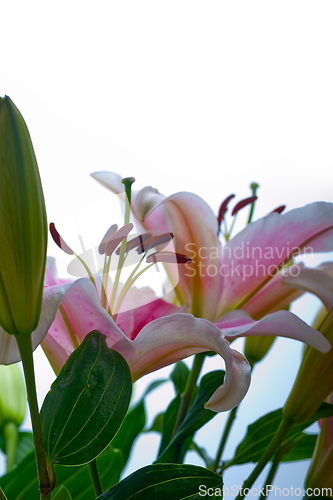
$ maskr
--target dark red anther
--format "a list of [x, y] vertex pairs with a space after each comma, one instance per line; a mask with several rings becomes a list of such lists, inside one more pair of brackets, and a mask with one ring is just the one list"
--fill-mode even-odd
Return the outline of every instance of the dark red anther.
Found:
[[281, 205], [271, 212], [271, 213], [275, 213], [276, 212], [280, 214], [285, 210], [286, 206], [287, 205]]
[[237, 203], [232, 212], [232, 216], [236, 215], [238, 212], [238, 211], [247, 206], [251, 204], [255, 201], [257, 200], [257, 196], [252, 196], [247, 198], [246, 198]]
[[127, 236], [133, 228], [133, 224], [131, 223], [127, 223], [117, 231], [111, 236], [106, 244], [105, 251], [106, 255], [109, 256], [112, 254], [117, 247]]
[[161, 262], [165, 263], [186, 264], [192, 262], [191, 258], [186, 255], [178, 253], [171, 252], [165, 251], [160, 251], [162, 252], [157, 252], [152, 254], [147, 257], [146, 262], [149, 263], [153, 263]]
[[58, 232], [55, 227], [55, 225], [52, 221], [49, 226], [50, 232], [53, 239], [56, 244], [66, 253], [70, 255], [74, 254], [73, 250], [67, 245]]
[[103, 237], [101, 242], [99, 246], [99, 252], [102, 256], [105, 252], [105, 249], [108, 242], [111, 236], [116, 232], [118, 228], [117, 224], [113, 224], [107, 231]]
[[[127, 242], [125, 253], [126, 253], [142, 244], [146, 241], [151, 238], [151, 234], [150, 233], [146, 233], [138, 236]], [[120, 254], [120, 248], [118, 248], [115, 253], [118, 255]]]
[[222, 202], [219, 209], [218, 218], [217, 217], [219, 226], [219, 228], [222, 222], [228, 207], [228, 204], [233, 197], [234, 199], [235, 195], [233, 194], [231, 194]]
[[162, 244], [165, 246], [172, 240], [174, 236], [173, 233], [164, 233], [164, 234], [153, 236], [146, 241], [140, 245], [138, 246], [137, 250], [138, 254], [142, 254], [155, 247]]

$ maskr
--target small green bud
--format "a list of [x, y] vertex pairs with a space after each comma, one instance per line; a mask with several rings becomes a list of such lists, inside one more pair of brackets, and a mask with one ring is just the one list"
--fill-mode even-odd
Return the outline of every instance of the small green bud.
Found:
[[45, 269], [47, 241], [47, 224], [44, 198], [37, 164], [29, 132], [22, 116], [8, 96], [0, 99], [0, 263], [0, 326], [10, 334], [27, 336], [36, 329], [39, 320], [42, 302], [44, 273]]
[[25, 416], [27, 403], [26, 402], [27, 399], [25, 385], [23, 375], [18, 364], [13, 364], [8, 366], [0, 365], [0, 427], [3, 428], [8, 423], [14, 423], [18, 428], [22, 423]]
[[262, 337], [263, 336], [253, 337], [248, 336], [245, 340], [245, 345], [244, 354], [252, 368], [255, 363], [257, 363], [263, 359], [270, 349], [273, 343], [277, 338], [272, 336], [268, 336]]

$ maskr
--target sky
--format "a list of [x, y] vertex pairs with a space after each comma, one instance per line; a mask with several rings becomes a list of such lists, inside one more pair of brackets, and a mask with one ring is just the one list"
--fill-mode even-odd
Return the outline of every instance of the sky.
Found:
[[[194, 192], [206, 200], [216, 213], [223, 198], [234, 192], [239, 200], [250, 195], [249, 184], [254, 181], [260, 184], [255, 217], [263, 216], [283, 203], [290, 209], [316, 201], [332, 201], [333, 66], [332, 61], [333, 34], [332, 30], [333, 6], [331, 1], [204, 1], [96, 1], [49, 2], [32, 0], [28, 2], [13, 0], [2, 6], [0, 85], [0, 96], [9, 95], [22, 113], [30, 130], [42, 180], [49, 222], [53, 221], [66, 241], [80, 253], [80, 235], [86, 247], [97, 244], [108, 227], [115, 222], [122, 223], [117, 198], [96, 183], [89, 175], [95, 171], [108, 170], [136, 178], [136, 189], [151, 185], [168, 195], [180, 190]], [[257, 369], [251, 389], [251, 403], [244, 402], [244, 414], [256, 420], [263, 412], [262, 403], [273, 409], [283, 404], [297, 370], [302, 346], [279, 339], [274, 355]], [[45, 384], [38, 389], [42, 400], [52, 378], [52, 371], [38, 352], [36, 371]], [[294, 310], [310, 322], [320, 302], [308, 297]], [[59, 275], [65, 278], [68, 260], [50, 240], [48, 254], [56, 258]], [[214, 431], [202, 430], [202, 442], [212, 449], [226, 416], [220, 414]], [[301, 481], [307, 465], [297, 464], [290, 474], [278, 473], [277, 482]], [[244, 424], [237, 422], [228, 453], [244, 433]], [[151, 435], [143, 446], [153, 452], [158, 437]], [[321, 256], [308, 265], [314, 265], [327, 257]], [[159, 402], [149, 403], [153, 414]]]

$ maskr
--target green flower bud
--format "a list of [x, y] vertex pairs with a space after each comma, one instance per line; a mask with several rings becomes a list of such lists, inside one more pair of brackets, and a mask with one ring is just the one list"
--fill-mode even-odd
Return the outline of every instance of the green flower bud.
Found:
[[30, 136], [24, 120], [20, 113], [9, 97], [0, 98], [0, 263], [0, 326], [10, 334], [27, 336], [36, 329], [41, 311], [47, 242], [47, 222], [44, 198], [38, 168]]
[[246, 358], [249, 362], [252, 368], [255, 363], [257, 363], [263, 359], [270, 349], [273, 343], [277, 338], [272, 336], [261, 337], [263, 336], [253, 337], [248, 336], [245, 340], [244, 354]]
[[[321, 353], [312, 347], [308, 347], [305, 351], [302, 362], [292, 389], [283, 409], [283, 416], [297, 423], [301, 423], [310, 418], [332, 391], [333, 387], [333, 347], [325, 354]], [[333, 307], [326, 316], [321, 325], [319, 330], [327, 339], [333, 345]]]
[[13, 364], [8, 366], [0, 365], [0, 427], [3, 428], [8, 423], [12, 422], [18, 427], [21, 425], [24, 419], [26, 411], [26, 401], [27, 399], [25, 385], [23, 375], [18, 364]]

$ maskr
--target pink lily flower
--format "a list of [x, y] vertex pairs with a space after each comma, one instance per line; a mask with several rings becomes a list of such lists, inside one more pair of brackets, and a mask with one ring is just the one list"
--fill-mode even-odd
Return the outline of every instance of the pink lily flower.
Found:
[[[174, 267], [164, 264], [170, 279], [176, 283], [175, 290], [179, 304], [184, 305], [186, 311], [197, 317], [202, 317], [215, 322], [226, 312], [237, 309], [246, 310], [254, 319], [259, 319], [288, 305], [306, 289], [311, 291], [314, 281], [310, 276], [311, 272], [301, 264], [285, 267], [295, 256], [311, 252], [325, 252], [333, 250], [333, 204], [321, 202], [316, 203], [282, 214], [278, 211], [249, 224], [246, 228], [230, 240], [223, 248], [219, 239], [217, 218], [206, 202], [193, 193], [178, 193], [166, 197], [151, 187], [146, 187], [132, 195], [132, 211], [138, 226], [147, 230], [157, 229], [175, 234], [174, 243], [176, 252], [188, 255], [193, 261], [178, 269], [179, 279], [177, 284]], [[121, 196], [123, 192], [121, 177], [116, 174], [107, 172], [96, 172], [91, 176], [108, 189]], [[331, 270], [323, 265], [319, 270], [324, 271]], [[297, 279], [303, 283], [302, 287], [296, 285]]]
[[[226, 373], [225, 381], [207, 402], [206, 407], [217, 412], [228, 410], [239, 404], [247, 392], [250, 382], [250, 367], [244, 356], [229, 347], [229, 341], [238, 336], [268, 334], [272, 335], [283, 334], [306, 342], [323, 352], [330, 350], [330, 344], [322, 335], [295, 316], [283, 311], [270, 315], [259, 321], [253, 321], [245, 311], [233, 311], [225, 315], [217, 326], [206, 319], [197, 318], [185, 313], [170, 314], [150, 321], [131, 339], [120, 329], [105, 309], [101, 306], [96, 289], [90, 279], [83, 278], [74, 282], [54, 284], [45, 288], [40, 322], [32, 337], [34, 348], [43, 340], [42, 346], [56, 373], [58, 373], [70, 354], [83, 340], [89, 332], [96, 329], [102, 332], [106, 337], [109, 347], [118, 350], [128, 362], [134, 381], [148, 373], [197, 353], [208, 351], [214, 351], [222, 357], [225, 363]], [[1, 341], [12, 337], [0, 331], [0, 363], [7, 364], [17, 362], [20, 358], [16, 344], [5, 344]], [[53, 283], [57, 281], [52, 274], [52, 269], [48, 266], [46, 277], [47, 283]]]

